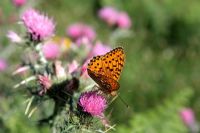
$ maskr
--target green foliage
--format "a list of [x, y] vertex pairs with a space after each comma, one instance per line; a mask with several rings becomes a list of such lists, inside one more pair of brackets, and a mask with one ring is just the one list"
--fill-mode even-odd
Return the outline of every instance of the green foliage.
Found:
[[176, 93], [172, 98], [167, 99], [162, 103], [164, 104], [159, 105], [153, 109], [143, 112], [134, 114], [131, 120], [130, 121], [130, 125], [128, 126], [122, 126], [117, 128], [117, 131], [120, 133], [126, 132], [137, 133], [183, 133], [187, 132], [187, 128], [185, 126], [182, 122], [180, 117], [179, 112], [182, 108], [188, 104], [189, 100], [193, 94], [191, 89], [184, 89], [181, 91]]

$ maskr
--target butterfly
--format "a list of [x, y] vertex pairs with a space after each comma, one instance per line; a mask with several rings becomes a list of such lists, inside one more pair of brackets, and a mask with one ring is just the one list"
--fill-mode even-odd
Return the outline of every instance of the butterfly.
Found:
[[118, 81], [120, 77], [121, 72], [125, 62], [125, 55], [124, 51], [122, 47], [118, 47], [103, 55], [101, 55], [93, 57], [88, 64], [87, 69], [88, 74], [99, 86], [102, 91], [111, 95], [114, 96], [117, 94], [117, 90], [119, 89], [120, 85]]

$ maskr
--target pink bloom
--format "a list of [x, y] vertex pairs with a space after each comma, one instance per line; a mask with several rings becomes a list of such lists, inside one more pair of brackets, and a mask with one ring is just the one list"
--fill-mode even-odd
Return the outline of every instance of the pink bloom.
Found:
[[72, 60], [74, 61], [70, 64], [68, 64], [68, 73], [70, 73], [70, 74], [77, 70], [79, 65], [76, 60]]
[[0, 59], [0, 71], [2, 71], [6, 70], [7, 66], [7, 62], [3, 59]]
[[87, 37], [89, 40], [93, 41], [95, 39], [96, 35], [96, 34], [94, 30], [91, 26], [85, 25], [83, 27], [82, 35], [83, 37]]
[[123, 12], [121, 12], [118, 14], [117, 23], [117, 24], [119, 28], [123, 28], [127, 29], [131, 27], [131, 20], [127, 13]]
[[192, 110], [193, 109], [188, 108], [184, 108], [186, 109], [181, 110], [180, 114], [183, 121], [187, 126], [191, 126], [195, 123], [195, 119], [194, 114]]
[[7, 34], [7, 36], [10, 40], [11, 42], [16, 43], [21, 43], [22, 42], [22, 38], [16, 33], [13, 31], [9, 31]]
[[59, 56], [60, 52], [60, 49], [58, 45], [53, 43], [46, 43], [48, 44], [44, 44], [42, 50], [46, 59], [55, 59]]
[[105, 111], [106, 105], [107, 103], [105, 98], [101, 95], [99, 94], [95, 91], [92, 91], [88, 92], [82, 93], [79, 99], [78, 105], [81, 107], [82, 111], [86, 112], [92, 115], [93, 116], [99, 116], [103, 115], [104, 109]]
[[96, 35], [96, 34], [92, 27], [89, 26], [81, 23], [76, 23], [78, 24], [74, 24], [68, 27], [67, 32], [67, 33], [72, 39], [76, 40], [80, 38], [84, 38], [82, 37], [88, 38], [88, 40], [93, 41], [95, 39]]
[[49, 78], [48, 76], [38, 75], [38, 81], [42, 88], [42, 90], [38, 93], [41, 95], [45, 94], [50, 87], [52, 86], [52, 82]]
[[53, 65], [54, 65], [54, 72], [56, 76], [56, 77], [61, 79], [62, 78], [66, 78], [66, 74], [65, 70], [62, 65], [62, 62], [60, 61], [55, 61]]
[[118, 11], [115, 9], [111, 7], [105, 7], [101, 9], [98, 13], [98, 15], [101, 19], [107, 23], [108, 23], [108, 25], [112, 26], [116, 24], [118, 15]]
[[67, 32], [67, 33], [71, 38], [75, 39], [79, 38], [82, 34], [82, 29], [83, 25], [78, 23], [79, 24], [74, 24], [68, 27]]
[[100, 55], [102, 55], [110, 51], [111, 49], [109, 46], [105, 45], [100, 42], [97, 42], [93, 48], [90, 54], [89, 53], [89, 57]]
[[23, 6], [26, 2], [26, 0], [12, 0], [13, 4], [17, 7]]
[[52, 19], [50, 19], [46, 16], [33, 9], [29, 9], [24, 12], [22, 16], [22, 20], [24, 24], [31, 36], [31, 39], [35, 40], [39, 40], [39, 41], [51, 36], [54, 34], [55, 25]]

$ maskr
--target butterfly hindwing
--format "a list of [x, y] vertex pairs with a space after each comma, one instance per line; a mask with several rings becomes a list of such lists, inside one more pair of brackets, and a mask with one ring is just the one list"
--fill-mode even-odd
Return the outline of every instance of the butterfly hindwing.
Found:
[[92, 70], [87, 69], [89, 70], [87, 70], [90, 77], [99, 85], [101, 89], [105, 92], [112, 93], [110, 92], [118, 90], [120, 86], [118, 82], [115, 80], [104, 75], [99, 74], [91, 71]]

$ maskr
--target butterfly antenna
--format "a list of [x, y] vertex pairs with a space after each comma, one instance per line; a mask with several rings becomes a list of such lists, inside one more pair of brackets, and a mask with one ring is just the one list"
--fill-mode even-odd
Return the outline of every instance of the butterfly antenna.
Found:
[[122, 103], [128, 108], [129, 108], [129, 106], [122, 97], [118, 94], [118, 96]]

